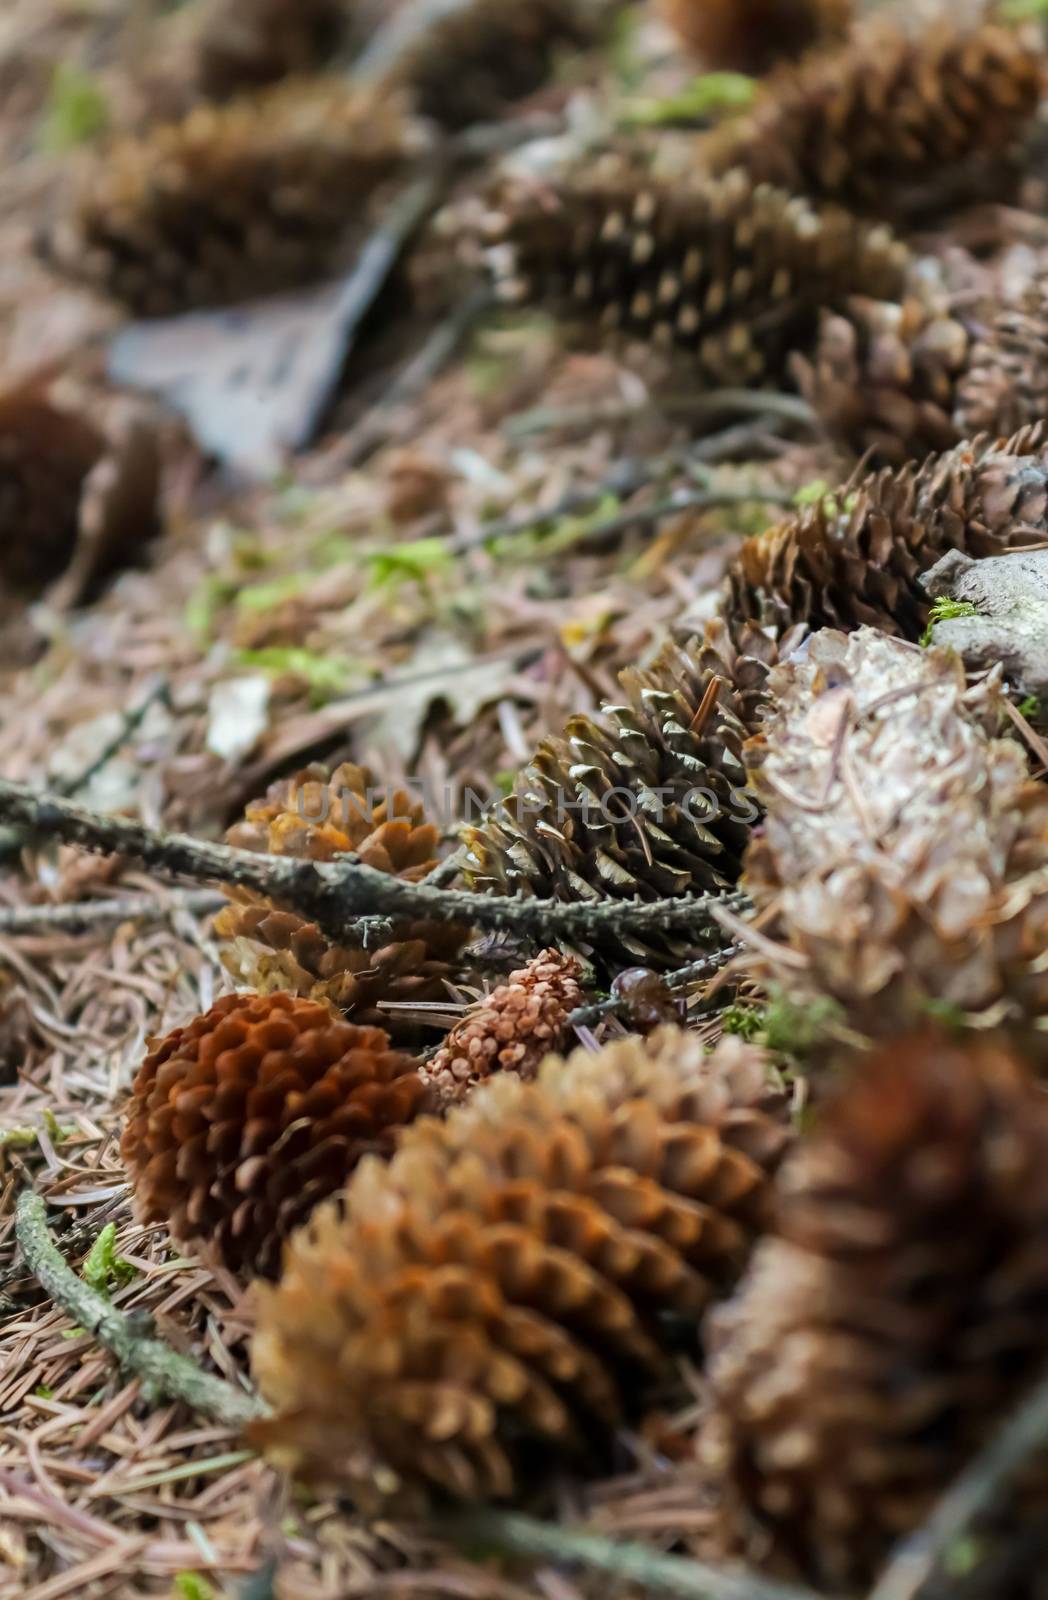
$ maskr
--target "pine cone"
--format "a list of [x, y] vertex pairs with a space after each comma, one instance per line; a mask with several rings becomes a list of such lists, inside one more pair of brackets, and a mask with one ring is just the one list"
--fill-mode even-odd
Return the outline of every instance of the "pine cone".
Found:
[[[654, 899], [712, 892], [736, 883], [755, 810], [746, 794], [742, 745], [761, 709], [761, 685], [777, 648], [764, 634], [740, 628], [732, 642], [722, 627], [714, 627], [703, 645], [669, 646], [646, 671], [630, 669], [622, 674], [623, 704], [604, 707], [601, 721], [573, 716], [561, 738], [545, 740], [515, 783], [513, 794], [480, 825], [463, 831], [467, 852], [462, 872], [472, 887], [495, 894], [523, 893], [570, 902], [611, 898]], [[640, 959], [646, 965], [676, 968], [694, 952], [694, 939], [669, 931], [663, 937], [616, 934], [600, 954], [616, 969]]]
[[[1020, 31], [988, 24], [966, 32], [946, 23], [914, 39], [892, 24], [862, 29], [840, 48], [822, 51], [772, 77], [751, 112], [717, 129], [704, 141], [703, 155], [711, 171], [727, 172], [741, 166], [759, 181], [876, 212], [907, 208], [908, 190], [958, 179], [975, 157], [985, 165], [1008, 159], [1035, 117], [1040, 98], [1044, 60]], [[965, 197], [970, 197], [974, 176], [967, 179]], [[927, 186], [920, 204], [927, 208]]]
[[661, 10], [686, 47], [697, 55], [708, 70], [728, 69], [757, 74], [764, 73], [781, 59], [796, 57], [818, 44], [845, 37], [852, 17], [852, 0], [661, 0]]
[[1048, 935], [1048, 790], [1029, 780], [1023, 751], [1015, 740], [996, 738], [1003, 692], [993, 681], [972, 693], [958, 657], [941, 649], [919, 652], [870, 628], [848, 636], [827, 631], [812, 638], [805, 656], [776, 668], [768, 682], [776, 710], [748, 751], [755, 791], [766, 807], [765, 823], [747, 858], [745, 881], [759, 912], [774, 907], [774, 921], [761, 924], [766, 935], [782, 939], [793, 959], [780, 973], [769, 954], [769, 967], [799, 1002], [826, 994], [844, 1007], [851, 1025], [872, 1036], [902, 1031], [936, 1002], [976, 1014], [993, 1007], [1031, 1029], [1048, 1011], [1048, 978], [1040, 958]]
[[564, 1044], [569, 1012], [581, 1003], [580, 968], [577, 961], [548, 948], [524, 967], [510, 974], [509, 980], [464, 1014], [451, 1030], [443, 1046], [421, 1070], [423, 1080], [443, 1107], [465, 1100], [483, 1079], [504, 1071], [526, 1080], [532, 1079], [544, 1057]]
[[966, 371], [958, 387], [954, 414], [960, 432], [968, 438], [983, 431], [998, 435], [1009, 434], [1048, 416], [1048, 282], [1039, 280], [1031, 284], [1017, 305], [1002, 307], [984, 334], [974, 342]]
[[[386, 1027], [395, 1037], [412, 1037], [417, 1029], [410, 1016], [403, 1019], [379, 1009], [380, 1002], [403, 1004], [441, 1000], [469, 930], [442, 922], [406, 922], [398, 925], [391, 944], [370, 949], [334, 944], [313, 923], [292, 912], [281, 910], [247, 891], [232, 890], [233, 903], [216, 916], [215, 931], [224, 940], [223, 961], [236, 980], [264, 990], [278, 988], [334, 1004], [356, 1023]], [[437, 828], [425, 822], [422, 804], [402, 791], [379, 791], [369, 770], [345, 762], [327, 778], [322, 767], [309, 767], [288, 782], [275, 783], [265, 798], [248, 806], [244, 821], [228, 831], [227, 842], [238, 848], [327, 862], [339, 853], [355, 852], [365, 865], [414, 883], [436, 867]]]
[[109, 294], [143, 315], [164, 315], [199, 306], [233, 302], [315, 281], [329, 269], [349, 227], [360, 220], [374, 187], [395, 171], [418, 144], [418, 134], [389, 96], [347, 87], [336, 80], [308, 79], [237, 100], [225, 108], [198, 106], [182, 121], [159, 126], [141, 138], [121, 140], [85, 168], [59, 220], [42, 243], [43, 254], [60, 270]]
[[864, 624], [917, 640], [927, 620], [928, 600], [916, 579], [948, 550], [957, 548], [977, 558], [1001, 553], [1013, 544], [1031, 542], [1031, 528], [1048, 530], [1048, 445], [1044, 429], [1026, 429], [1005, 443], [980, 440], [897, 472], [882, 471], [861, 481], [853, 493], [845, 490], [747, 542], [727, 578], [723, 609], [730, 626], [786, 628], [795, 626], [852, 628]]
[[725, 1540], [833, 1592], [867, 1593], [894, 1540], [922, 1524], [938, 1498], [1042, 1371], [1048, 1326], [1048, 1105], [1005, 1045], [975, 1035], [959, 1041], [918, 1034], [868, 1059], [781, 1172], [776, 1237], [761, 1244], [736, 1299], [711, 1317], [713, 1409], [701, 1452], [724, 1490]]
[[656, 180], [632, 171], [604, 177], [565, 180], [556, 188], [510, 190], [485, 219], [489, 263], [502, 299], [540, 304], [608, 331], [686, 352], [704, 378], [715, 385], [756, 384], [781, 375], [793, 350], [807, 348], [814, 336], [820, 309], [859, 292], [886, 299], [902, 291], [908, 254], [883, 227], [870, 228], [839, 210], [816, 211], [807, 201], [750, 182], [743, 173], [687, 184]]
[[451, 129], [497, 119], [507, 105], [534, 92], [549, 76], [561, 51], [586, 48], [597, 41], [603, 16], [611, 9], [603, 0], [517, 0], [508, 5], [502, 0], [446, 0], [435, 8], [434, 20], [425, 29], [414, 26], [415, 38], [400, 54], [386, 82], [393, 88], [406, 90], [421, 113]]
[[289, 76], [312, 72], [334, 54], [347, 28], [352, 7], [351, 0], [210, 0], [200, 21], [195, 45], [196, 67], [194, 76], [204, 96], [219, 99], [247, 90], [261, 88]]
[[280, 993], [265, 997], [248, 994], [224, 997], [207, 1013], [155, 1045], [136, 1076], [120, 1148], [133, 1185], [136, 1214], [142, 1223], [163, 1222], [182, 1243], [209, 1242], [229, 1268], [273, 1278], [278, 1273], [283, 1242], [321, 1200], [341, 1188], [365, 1152], [390, 1153], [396, 1131], [414, 1119], [425, 1095], [414, 1061], [393, 1051], [385, 1033], [339, 1021], [325, 1005]]
[[598, 1052], [547, 1061], [535, 1083], [497, 1076], [441, 1123], [427, 1119], [406, 1133], [391, 1164], [363, 1162], [351, 1183], [344, 1208], [326, 1207], [294, 1238], [279, 1289], [263, 1292], [253, 1356], [258, 1380], [277, 1413], [257, 1434], [280, 1460], [339, 1480], [369, 1478], [390, 1488], [402, 1477], [471, 1499], [509, 1496], [531, 1458], [547, 1470], [550, 1447], [577, 1456], [608, 1433], [634, 1397], [637, 1378], [664, 1370], [665, 1358], [657, 1318], [674, 1311], [689, 1319], [733, 1281], [765, 1216], [770, 1173], [790, 1138], [782, 1098], [768, 1089], [762, 1053], [740, 1045], [708, 1058], [698, 1037], [667, 1029], [645, 1041], [627, 1039]]

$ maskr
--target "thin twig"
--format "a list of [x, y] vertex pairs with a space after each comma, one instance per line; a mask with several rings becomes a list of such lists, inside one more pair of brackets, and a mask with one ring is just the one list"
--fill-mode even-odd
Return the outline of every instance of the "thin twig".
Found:
[[180, 912], [199, 917], [211, 914], [227, 903], [226, 897], [213, 890], [170, 891], [154, 896], [143, 895], [60, 904], [24, 905], [0, 909], [0, 935], [13, 935], [30, 931], [77, 931], [111, 923], [147, 919], [159, 921]]
[[[726, 966], [742, 950], [740, 945], [729, 945], [663, 976], [662, 982], [671, 993], [688, 987], [693, 983], [714, 976]], [[591, 1027], [608, 1016], [629, 1009], [635, 1003], [629, 995], [612, 995], [607, 998], [575, 1009], [567, 1016], [567, 1027]]]
[[869, 1600], [915, 1600], [941, 1568], [945, 1557], [981, 1515], [990, 1509], [1016, 1474], [1034, 1454], [1048, 1446], [1048, 1377], [1037, 1386], [992, 1441], [945, 1494], [925, 1526], [901, 1545], [869, 1596]]
[[571, 1563], [613, 1574], [618, 1581], [634, 1581], [648, 1592], [680, 1597], [684, 1600], [816, 1600], [813, 1591], [785, 1585], [744, 1572], [728, 1571], [680, 1557], [664, 1555], [642, 1544], [622, 1542], [604, 1536], [575, 1531], [510, 1512], [484, 1511], [456, 1518], [440, 1527], [458, 1542], [475, 1545], [496, 1554], [512, 1554]]
[[114, 1308], [107, 1298], [88, 1286], [66, 1263], [48, 1231], [45, 1199], [28, 1190], [20, 1194], [16, 1208], [16, 1235], [28, 1268], [50, 1297], [72, 1320], [110, 1350], [124, 1370], [135, 1373], [166, 1398], [181, 1401], [224, 1425], [240, 1428], [265, 1412], [262, 1400], [200, 1369], [192, 1360], [175, 1352], [160, 1340], [137, 1334], [125, 1316]]
[[155, 831], [137, 820], [99, 813], [67, 800], [37, 793], [25, 786], [0, 780], [0, 819], [30, 829], [37, 834], [94, 851], [132, 857], [154, 872], [248, 888], [309, 918], [331, 937], [368, 948], [387, 941], [393, 936], [394, 920], [406, 917], [458, 923], [543, 938], [558, 934], [586, 938], [603, 934], [708, 928], [717, 908], [744, 910], [750, 902], [738, 892], [649, 902], [604, 900], [574, 904], [434, 888], [425, 882], [413, 884], [368, 866], [349, 854], [328, 863], [259, 854], [179, 834]]
[[515, 438], [565, 428], [592, 428], [624, 422], [646, 414], [700, 418], [735, 413], [766, 416], [770, 419], [790, 422], [816, 430], [820, 421], [811, 406], [797, 396], [769, 391], [734, 389], [728, 388], [697, 393], [647, 396], [641, 401], [615, 401], [586, 406], [542, 407], [511, 417], [506, 424], [506, 432]]

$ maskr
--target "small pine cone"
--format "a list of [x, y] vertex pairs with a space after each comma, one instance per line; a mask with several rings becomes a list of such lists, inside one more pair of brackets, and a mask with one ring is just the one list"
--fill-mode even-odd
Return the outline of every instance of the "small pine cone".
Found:
[[776, 709], [747, 751], [755, 792], [766, 808], [764, 824], [747, 857], [744, 881], [764, 919], [763, 932], [785, 946], [781, 968], [765, 944], [755, 962], [761, 978], [779, 977], [798, 1003], [826, 995], [843, 1006], [851, 1026], [875, 1038], [913, 1025], [935, 1001], [972, 1014], [994, 1009], [1033, 1029], [1048, 1012], [1048, 977], [1040, 957], [1048, 932], [1048, 790], [1029, 779], [1023, 751], [1014, 739], [996, 739], [1003, 692], [994, 682], [973, 695], [958, 657], [944, 650], [920, 651], [866, 627], [848, 636], [828, 631], [813, 636], [803, 659], [795, 658], [772, 672], [768, 687]]
[[580, 968], [577, 960], [548, 948], [524, 967], [511, 973], [509, 979], [463, 1015], [433, 1059], [420, 1069], [424, 1082], [432, 1088], [441, 1105], [451, 1105], [466, 1099], [483, 1079], [505, 1071], [523, 1079], [532, 1079], [544, 1057], [564, 1044], [568, 1014], [581, 1003]]
[[85, 167], [58, 220], [40, 244], [44, 255], [57, 269], [114, 297], [142, 315], [161, 316], [196, 307], [239, 301], [318, 280], [330, 269], [349, 229], [360, 223], [375, 186], [395, 172], [418, 145], [418, 133], [391, 98], [329, 80], [307, 79], [244, 97], [225, 107], [199, 106], [180, 122], [161, 125], [141, 137], [119, 141]]
[[837, 209], [815, 210], [808, 201], [750, 181], [743, 172], [686, 185], [619, 170], [606, 177], [567, 179], [554, 189], [512, 188], [484, 219], [488, 262], [502, 299], [540, 304], [599, 330], [683, 352], [712, 385], [756, 384], [781, 377], [791, 352], [811, 345], [820, 310], [858, 292], [885, 299], [901, 293], [909, 255], [884, 227], [869, 227]]
[[441, 0], [429, 25], [419, 28], [409, 7], [404, 21], [412, 36], [386, 80], [391, 87], [406, 91], [419, 111], [443, 126], [455, 129], [498, 118], [509, 104], [530, 94], [547, 81], [559, 52], [591, 46], [598, 40], [603, 17], [611, 8], [601, 0], [489, 0]]
[[859, 31], [841, 48], [822, 51], [770, 78], [752, 111], [716, 130], [704, 141], [703, 155], [711, 171], [727, 172], [741, 166], [759, 181], [879, 213], [907, 208], [907, 195], [924, 186], [920, 202], [927, 209], [929, 185], [940, 186], [958, 178], [975, 160], [987, 167], [1007, 161], [1034, 120], [1040, 100], [1044, 59], [1018, 30], [988, 24], [967, 31], [945, 24], [915, 38], [891, 24]]
[[1005, 443], [983, 439], [895, 472], [885, 470], [872, 476], [758, 536], [746, 542], [726, 581], [723, 611], [730, 627], [770, 627], [780, 631], [800, 625], [849, 629], [866, 624], [916, 641], [927, 622], [928, 600], [917, 579], [949, 549], [961, 549], [976, 558], [1002, 553], [1015, 543], [1030, 543], [1033, 528], [1048, 531], [1048, 444], [1042, 428], [1024, 430]]
[[336, 1018], [328, 1006], [280, 993], [265, 997], [245, 994], [225, 997], [208, 1012], [155, 1045], [136, 1076], [120, 1148], [132, 1182], [136, 1215], [145, 1224], [161, 1222], [183, 1243], [209, 1242], [229, 1269], [275, 1278], [284, 1241], [320, 1201], [340, 1189], [365, 1153], [390, 1154], [395, 1134], [421, 1110], [425, 1092], [414, 1060], [395, 1052], [381, 1030], [355, 1027]]
[[[776, 1236], [760, 1244], [739, 1293], [708, 1320], [714, 1405], [699, 1450], [723, 1492], [724, 1543], [830, 1592], [867, 1593], [895, 1540], [923, 1524], [936, 1501], [1043, 1371], [1048, 1322], [1048, 1102], [1005, 1045], [978, 1035], [958, 1041], [918, 1033], [867, 1059], [780, 1173]], [[1038, 1464], [1038, 1505], [1044, 1505], [1044, 1470]]]
[[872, 456], [875, 462], [899, 466], [934, 451], [943, 451], [983, 429], [959, 429], [955, 416], [957, 383], [967, 368], [972, 351], [971, 337], [961, 322], [916, 296], [899, 303], [854, 299], [839, 313], [824, 313], [811, 361], [799, 355], [794, 364], [802, 393], [819, 413], [830, 434], [860, 456]]
[[794, 58], [817, 45], [845, 37], [853, 14], [852, 0], [661, 0], [662, 12], [687, 49], [697, 54], [706, 70], [730, 69], [755, 74], [765, 73], [780, 60]]
[[1016, 306], [1005, 306], [998, 312], [986, 333], [975, 341], [967, 369], [958, 387], [955, 415], [960, 433], [967, 437], [983, 432], [999, 435], [1011, 434], [1048, 416], [1048, 281], [1034, 282]]
[[[602, 720], [573, 716], [561, 738], [546, 739], [516, 781], [512, 795], [478, 826], [465, 829], [464, 877], [480, 891], [580, 902], [610, 897], [648, 900], [713, 892], [735, 884], [756, 810], [747, 795], [742, 746], [760, 707], [762, 679], [776, 656], [775, 642], [755, 630], [738, 629], [733, 641], [722, 627], [714, 627], [703, 644], [667, 647], [648, 670], [629, 669], [621, 675], [622, 703], [603, 707]], [[664, 935], [618, 933], [598, 953], [617, 969], [636, 962], [662, 969], [677, 967], [696, 953], [694, 940], [671, 930]]]
[[247, 90], [263, 88], [285, 77], [308, 73], [320, 67], [335, 52], [347, 30], [353, 0], [210, 0], [196, 29], [194, 77], [205, 97], [219, 100]]
[[545, 1063], [536, 1082], [497, 1076], [443, 1122], [426, 1119], [405, 1133], [392, 1163], [362, 1162], [349, 1188], [344, 1209], [325, 1207], [294, 1237], [279, 1288], [262, 1294], [253, 1358], [260, 1386], [277, 1413], [257, 1434], [280, 1461], [338, 1479], [395, 1487], [402, 1478], [474, 1500], [510, 1496], [532, 1460], [547, 1466], [551, 1448], [579, 1457], [607, 1438], [644, 1377], [666, 1370], [660, 1315], [675, 1312], [694, 1326], [698, 1311], [733, 1282], [766, 1218], [770, 1176], [791, 1137], [783, 1097], [769, 1089], [763, 1055], [744, 1046], [708, 1057], [698, 1037], [670, 1030]]
[[[410, 1016], [403, 1019], [379, 1009], [381, 1002], [403, 1005], [442, 999], [469, 930], [444, 922], [406, 922], [397, 926], [393, 943], [373, 949], [332, 943], [314, 923], [246, 891], [232, 890], [232, 903], [215, 918], [215, 931], [225, 942], [222, 960], [236, 980], [261, 990], [282, 989], [332, 1003], [356, 1023], [385, 1027], [397, 1038], [412, 1038], [417, 1030]], [[437, 828], [425, 822], [422, 804], [403, 791], [378, 790], [369, 770], [345, 762], [329, 776], [317, 765], [273, 786], [265, 798], [248, 805], [244, 820], [226, 833], [233, 847], [328, 862], [340, 853], [355, 852], [365, 865], [414, 883], [436, 866]]]

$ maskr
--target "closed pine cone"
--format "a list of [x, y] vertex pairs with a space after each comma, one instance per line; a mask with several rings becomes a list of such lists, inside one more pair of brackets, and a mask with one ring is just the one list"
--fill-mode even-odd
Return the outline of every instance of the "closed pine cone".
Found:
[[400, 167], [418, 145], [418, 134], [393, 99], [331, 80], [305, 79], [237, 99], [226, 107], [197, 106], [182, 121], [161, 125], [141, 137], [119, 140], [80, 171], [58, 220], [42, 242], [43, 254], [58, 269], [107, 293], [142, 315], [165, 315], [200, 306], [223, 304], [316, 281], [330, 270], [347, 230], [363, 221], [373, 190]]
[[279, 1289], [262, 1293], [253, 1357], [258, 1380], [276, 1415], [256, 1430], [274, 1458], [332, 1479], [396, 1488], [405, 1479], [474, 1500], [510, 1496], [533, 1459], [548, 1472], [549, 1450], [583, 1456], [592, 1438], [605, 1439], [633, 1400], [637, 1379], [663, 1371], [666, 1357], [657, 1319], [672, 1310], [689, 1319], [735, 1279], [755, 1235], [765, 1226], [770, 1176], [790, 1137], [782, 1097], [768, 1089], [763, 1054], [735, 1041], [711, 1058], [695, 1036], [668, 1030], [545, 1064], [536, 1082], [497, 1076], [443, 1122], [426, 1119], [407, 1131], [391, 1164], [362, 1162], [340, 1207], [323, 1207], [293, 1239]]
[[820, 310], [859, 292], [885, 299], [902, 291], [908, 259], [906, 250], [882, 227], [869, 227], [837, 209], [816, 210], [808, 201], [750, 181], [742, 171], [685, 185], [615, 168], [604, 176], [565, 179], [554, 188], [509, 188], [484, 219], [488, 260], [501, 298], [548, 307], [597, 331], [651, 342], [660, 349], [680, 351], [712, 385], [755, 384], [781, 376], [791, 351], [807, 348], [814, 336]]
[[686, 47], [697, 55], [707, 70], [728, 69], [761, 74], [782, 59], [795, 57], [818, 44], [844, 37], [852, 17], [852, 0], [661, 0], [661, 10]]
[[390, 1153], [396, 1131], [412, 1120], [423, 1104], [424, 1090], [414, 1060], [393, 1051], [384, 1032], [343, 1023], [323, 1004], [279, 994], [226, 996], [204, 1015], [155, 1044], [137, 1074], [126, 1113], [121, 1152], [132, 1181], [136, 1214], [142, 1223], [162, 1222], [182, 1243], [208, 1242], [230, 1269], [270, 1277], [277, 1275], [283, 1242], [320, 1201], [340, 1189], [365, 1152]]
[[[621, 675], [622, 703], [603, 707], [601, 719], [573, 716], [562, 737], [545, 740], [515, 783], [513, 794], [478, 826], [464, 830], [467, 851], [462, 872], [473, 888], [496, 893], [520, 893], [573, 902], [611, 898], [655, 899], [716, 891], [735, 884], [756, 810], [747, 796], [742, 746], [760, 712], [762, 683], [777, 648], [764, 634], [740, 627], [733, 638], [718, 624], [701, 644], [667, 647], [648, 670], [629, 669]], [[671, 931], [662, 936], [619, 933], [600, 947], [601, 960], [618, 970], [637, 961], [662, 969], [680, 966], [695, 950], [695, 939]]]
[[[217, 915], [214, 929], [224, 941], [223, 962], [235, 978], [258, 989], [284, 989], [334, 1004], [356, 1023], [385, 1026], [396, 1037], [413, 1035], [414, 1021], [380, 1010], [380, 1002], [403, 1004], [441, 1000], [469, 931], [445, 922], [406, 922], [398, 925], [391, 944], [369, 949], [332, 943], [314, 923], [246, 891], [232, 890], [232, 903]], [[339, 853], [355, 852], [365, 865], [414, 883], [436, 867], [437, 828], [424, 820], [423, 805], [403, 791], [379, 791], [369, 770], [345, 762], [328, 775], [317, 765], [273, 786], [265, 798], [248, 805], [244, 820], [228, 831], [227, 840], [234, 847], [328, 862]]]
[[770, 530], [747, 541], [727, 578], [723, 611], [730, 628], [768, 626], [781, 630], [795, 626], [851, 628], [866, 624], [916, 640], [927, 621], [928, 600], [916, 579], [948, 550], [958, 548], [980, 559], [1032, 541], [1040, 528], [1048, 535], [1048, 445], [1043, 427], [1027, 429], [1005, 442], [981, 439], [898, 471], [881, 471]]
[[965, 373], [958, 387], [955, 416], [959, 431], [968, 438], [980, 432], [1007, 434], [1048, 416], [1048, 280], [1037, 278], [1015, 304], [1002, 306], [974, 343]]
[[714, 1407], [703, 1443], [704, 1461], [723, 1490], [726, 1544], [832, 1592], [866, 1593], [897, 1538], [922, 1525], [937, 1500], [1043, 1370], [1048, 1321], [1048, 1104], [1007, 1047], [985, 1036], [955, 1040], [918, 1033], [867, 1059], [780, 1173], [776, 1236], [760, 1244], [739, 1293], [708, 1322]]
[[522, 1079], [532, 1079], [544, 1057], [564, 1044], [568, 1015], [581, 1002], [580, 967], [575, 959], [548, 948], [465, 1013], [434, 1057], [420, 1069], [424, 1082], [431, 1087], [442, 1105], [451, 1105], [467, 1098], [479, 1082], [499, 1072], [510, 1072]]
[[764, 918], [763, 932], [783, 943], [785, 962], [779, 967], [766, 944], [754, 962], [762, 977], [780, 980], [800, 1004], [822, 994], [841, 1004], [852, 1027], [873, 1036], [904, 1030], [937, 1002], [971, 1014], [993, 1009], [1032, 1029], [1048, 1012], [1048, 979], [1041, 955], [1048, 937], [1048, 790], [1029, 778], [1023, 750], [1015, 740], [997, 738], [1003, 692], [994, 682], [973, 693], [957, 656], [942, 650], [920, 651], [866, 627], [848, 636], [826, 630], [812, 638], [805, 658], [780, 665], [768, 679], [775, 710], [747, 752], [755, 789], [766, 809], [764, 826], [748, 852], [744, 882]]
[[1007, 160], [1034, 121], [1041, 94], [1043, 59], [1019, 30], [988, 24], [967, 31], [945, 23], [915, 38], [891, 23], [860, 30], [840, 48], [817, 52], [795, 67], [785, 67], [767, 82], [752, 111], [714, 131], [704, 143], [704, 158], [713, 171], [726, 172], [741, 166], [755, 178], [799, 192], [881, 212], [901, 207], [915, 186], [941, 185], [959, 177], [975, 157], [982, 163]]

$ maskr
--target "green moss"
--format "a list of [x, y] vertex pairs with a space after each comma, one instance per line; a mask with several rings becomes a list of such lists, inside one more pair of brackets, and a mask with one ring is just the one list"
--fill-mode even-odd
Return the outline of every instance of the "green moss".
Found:
[[921, 647], [926, 648], [932, 644], [934, 626], [940, 622], [978, 615], [977, 609], [971, 602], [954, 600], [948, 597], [939, 597], [931, 606], [928, 623], [920, 641]]

